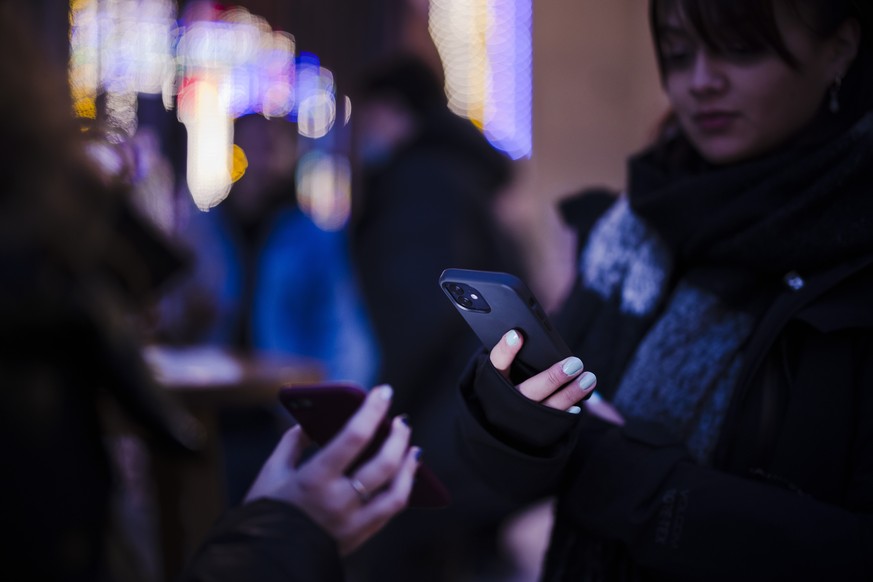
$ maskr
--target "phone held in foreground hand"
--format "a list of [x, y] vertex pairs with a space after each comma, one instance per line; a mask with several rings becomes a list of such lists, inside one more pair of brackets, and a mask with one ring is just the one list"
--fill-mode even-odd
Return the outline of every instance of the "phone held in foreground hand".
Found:
[[[279, 396], [280, 401], [300, 425], [307, 436], [320, 447], [326, 445], [344, 426], [361, 405], [366, 395], [365, 390], [357, 384], [346, 382], [332, 382], [319, 384], [291, 385], [280, 388]], [[451, 500], [449, 492], [437, 477], [425, 464], [418, 467], [409, 501], [409, 507], [436, 508], [447, 506]], [[390, 433], [390, 419], [386, 416], [380, 423], [372, 440], [349, 469], [348, 473], [353, 474], [356, 468], [376, 454]]]

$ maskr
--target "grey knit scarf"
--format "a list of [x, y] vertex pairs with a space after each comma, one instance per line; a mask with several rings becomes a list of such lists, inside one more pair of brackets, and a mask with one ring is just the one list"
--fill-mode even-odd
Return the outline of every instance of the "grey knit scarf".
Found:
[[580, 268], [589, 288], [606, 298], [617, 294], [621, 299], [621, 311], [639, 316], [646, 316], [665, 299], [664, 307], [655, 323], [641, 339], [620, 381], [612, 402], [625, 417], [657, 422], [683, 439], [695, 459], [702, 464], [708, 463], [716, 443], [742, 362], [742, 347], [752, 330], [754, 319], [751, 315], [728, 308], [711, 292], [680, 280], [669, 296], [663, 298], [672, 269], [670, 255], [658, 235], [631, 211], [625, 199], [618, 201], [594, 228], [586, 251], [581, 258]]

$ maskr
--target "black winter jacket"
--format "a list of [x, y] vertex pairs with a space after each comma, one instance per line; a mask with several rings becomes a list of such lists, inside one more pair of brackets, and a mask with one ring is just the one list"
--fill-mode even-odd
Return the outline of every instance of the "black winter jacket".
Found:
[[[578, 416], [544, 407], [523, 397], [493, 369], [484, 353], [475, 358], [461, 382], [460, 446], [462, 454], [489, 481], [523, 501], [556, 495], [555, 523], [543, 575], [545, 580], [868, 580], [873, 578], [873, 257], [868, 256], [801, 280], [791, 280], [768, 308], [748, 343], [744, 369], [724, 424], [712, 467], [695, 465], [686, 451], [654, 427], [632, 422], [619, 429], [586, 414]], [[585, 322], [588, 298], [578, 282], [556, 321]], [[577, 351], [580, 339], [564, 330], [567, 341]], [[584, 562], [595, 555], [598, 568], [586, 568]], [[583, 241], [590, 221], [580, 225]]]
[[218, 524], [212, 528], [198, 551], [193, 557], [181, 582], [236, 582], [242, 580], [257, 580], [261, 582], [340, 582], [346, 578], [335, 540], [297, 508], [281, 502], [262, 499], [233, 509], [227, 512]]

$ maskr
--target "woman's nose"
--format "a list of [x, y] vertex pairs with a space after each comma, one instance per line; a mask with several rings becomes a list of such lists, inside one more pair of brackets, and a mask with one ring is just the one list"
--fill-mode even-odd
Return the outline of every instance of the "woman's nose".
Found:
[[695, 58], [693, 66], [690, 84], [690, 90], [693, 95], [698, 96], [704, 96], [723, 92], [728, 86], [728, 78], [719, 61], [705, 51], [699, 51]]

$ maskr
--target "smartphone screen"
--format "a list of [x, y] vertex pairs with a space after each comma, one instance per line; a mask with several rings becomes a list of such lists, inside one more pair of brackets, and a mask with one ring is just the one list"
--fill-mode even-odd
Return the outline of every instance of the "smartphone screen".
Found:
[[[299, 424], [308, 437], [317, 445], [324, 446], [343, 428], [348, 420], [361, 405], [366, 395], [363, 388], [353, 383], [334, 382], [310, 385], [291, 385], [281, 388], [279, 394], [280, 401]], [[423, 464], [418, 468], [409, 502], [410, 507], [444, 507], [450, 503], [450, 494], [443, 484], [427, 466]], [[346, 473], [353, 474], [356, 468], [376, 454], [390, 433], [390, 419], [386, 416], [380, 423], [370, 443], [352, 464]]]

